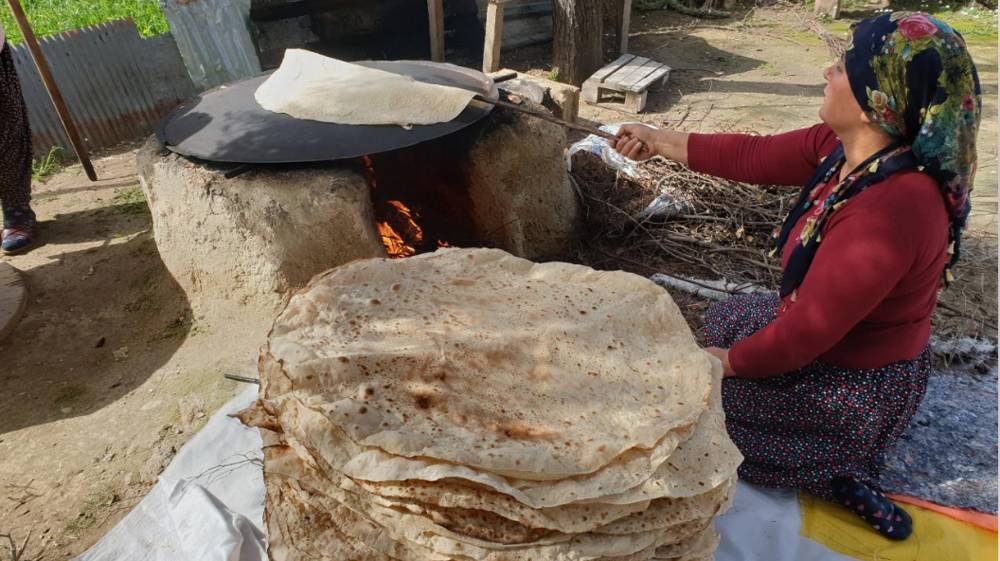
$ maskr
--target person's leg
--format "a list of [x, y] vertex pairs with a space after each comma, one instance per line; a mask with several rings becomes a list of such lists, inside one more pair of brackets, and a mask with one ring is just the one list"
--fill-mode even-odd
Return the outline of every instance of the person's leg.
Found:
[[834, 500], [853, 512], [885, 537], [895, 540], [905, 540], [912, 532], [912, 521], [908, 513], [875, 488], [855, 478], [854, 477], [835, 477], [830, 483], [830, 489]]
[[707, 346], [730, 348], [734, 343], [755, 333], [775, 319], [780, 301], [778, 295], [773, 292], [758, 292], [749, 294], [734, 296], [711, 306], [704, 314], [702, 331]]
[[739, 469], [740, 478], [751, 483], [771, 487], [804, 489], [822, 498], [846, 506], [882, 534], [893, 539], [905, 539], [911, 532], [912, 524], [908, 515], [885, 498], [873, 483], [879, 480], [879, 459], [909, 423], [925, 390], [929, 363], [923, 358], [897, 363], [878, 369], [856, 370], [815, 363], [795, 372], [764, 380], [728, 378], [723, 383], [723, 403], [728, 433], [746, 458]]
[[[822, 497], [842, 505], [853, 512], [887, 538], [897, 540], [906, 539], [912, 532], [912, 520], [906, 511], [883, 494], [877, 486], [858, 477], [838, 476], [814, 492]], [[872, 457], [873, 474], [878, 472], [877, 460], [891, 444], [895, 442], [909, 424], [925, 394], [930, 367], [929, 354], [925, 351], [916, 360], [899, 362], [883, 368], [898, 391], [887, 392], [887, 397], [897, 405], [886, 410], [886, 418], [881, 432], [875, 440], [883, 444]]]
[[3, 210], [3, 230], [0, 236], [0, 247], [4, 252], [11, 253], [26, 249], [34, 240], [35, 216], [30, 207], [31, 169], [32, 154], [30, 130], [25, 104], [15, 70], [11, 47], [4, 43], [0, 48], [0, 131], [0, 204]]

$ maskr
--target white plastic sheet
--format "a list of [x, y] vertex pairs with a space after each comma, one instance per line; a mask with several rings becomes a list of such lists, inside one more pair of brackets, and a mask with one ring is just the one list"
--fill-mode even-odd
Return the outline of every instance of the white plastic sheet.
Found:
[[266, 561], [265, 540], [262, 530], [264, 492], [261, 465], [261, 440], [257, 431], [248, 429], [228, 415], [250, 404], [257, 394], [255, 387], [249, 387], [215, 414], [201, 431], [185, 445], [165, 470], [150, 493], [104, 537], [87, 552], [78, 557], [79, 561]]
[[[124, 519], [77, 561], [266, 561], [266, 543], [262, 528], [264, 493], [261, 469], [260, 437], [255, 429], [248, 429], [227, 415], [248, 405], [256, 397], [256, 387], [249, 387], [212, 417], [203, 430], [185, 445], [161, 476], [156, 486]], [[733, 508], [715, 523], [723, 539], [715, 557], [716, 561], [848, 561], [852, 560], [798, 535], [801, 516], [795, 492], [766, 490], [739, 483]]]
[[[606, 139], [591, 134], [570, 146], [566, 151], [565, 160], [568, 172], [572, 170], [572, 156], [577, 153], [583, 151], [591, 153], [599, 157], [609, 166], [624, 173], [632, 178], [639, 178], [646, 174], [639, 167], [636, 161], [626, 158], [613, 149]], [[632, 123], [616, 123], [599, 126], [599, 130], [613, 135], [617, 134], [620, 127], [625, 124], [634, 124]]]
[[[647, 176], [648, 172], [639, 166], [637, 162], [621, 155], [612, 147], [607, 139], [592, 134], [571, 145], [565, 153], [565, 161], [568, 171], [572, 171], [572, 159], [575, 154], [581, 152], [587, 152], [597, 156], [611, 168], [621, 172], [633, 179], [637, 179]], [[660, 221], [665, 221], [675, 216], [692, 212], [694, 209], [690, 203], [661, 190], [661, 193], [649, 202], [646, 207], [631, 218], [640, 224], [649, 220]], [[615, 135], [622, 125], [639, 123], [614, 123], [600, 126], [600, 130]], [[645, 124], [652, 128], [656, 128], [651, 125]]]

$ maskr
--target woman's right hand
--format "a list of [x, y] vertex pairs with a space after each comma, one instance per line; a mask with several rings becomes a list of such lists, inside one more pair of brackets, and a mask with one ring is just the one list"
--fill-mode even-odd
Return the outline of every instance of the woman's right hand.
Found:
[[659, 130], [640, 124], [626, 124], [621, 126], [617, 134], [617, 139], [614, 145], [614, 149], [627, 158], [637, 161], [643, 161], [657, 155], [656, 146], [659, 134]]
[[687, 147], [689, 134], [668, 129], [656, 129], [642, 124], [627, 124], [620, 127], [614, 146], [615, 150], [630, 159], [639, 161], [646, 160], [657, 155], [686, 165], [688, 161], [688, 154]]

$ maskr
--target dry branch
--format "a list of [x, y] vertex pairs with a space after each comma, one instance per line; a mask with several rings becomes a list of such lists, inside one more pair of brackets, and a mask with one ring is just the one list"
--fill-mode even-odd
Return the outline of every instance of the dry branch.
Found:
[[[697, 278], [754, 284], [774, 289], [780, 281], [779, 259], [769, 255], [774, 246], [773, 230], [781, 224], [799, 190], [780, 187], [754, 186], [699, 174], [677, 163], [659, 160], [642, 163], [646, 177], [635, 180], [608, 167], [603, 161], [587, 153], [579, 153], [573, 156], [573, 175], [584, 203], [588, 239], [579, 256], [582, 261], [599, 268], [619, 268], [647, 276], [657, 272]], [[956, 269], [957, 281], [941, 294], [933, 322], [936, 336], [946, 339], [963, 338], [997, 340], [997, 236], [969, 232], [963, 246], [963, 258]], [[647, 206], [663, 193], [686, 206], [685, 210], [666, 220], [648, 216]]]

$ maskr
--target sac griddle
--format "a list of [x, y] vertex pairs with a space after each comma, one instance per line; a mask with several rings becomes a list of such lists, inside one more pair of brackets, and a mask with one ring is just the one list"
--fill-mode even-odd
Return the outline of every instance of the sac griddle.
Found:
[[[209, 161], [245, 164], [272, 164], [317, 162], [352, 158], [404, 148], [456, 132], [482, 119], [492, 110], [493, 104], [474, 99], [456, 118], [448, 122], [425, 125], [415, 125], [408, 129], [395, 125], [346, 125], [299, 119], [283, 114], [264, 110], [254, 99], [255, 90], [270, 74], [265, 74], [212, 89], [171, 111], [158, 125], [157, 134], [168, 149], [182, 155]], [[355, 64], [410, 76], [423, 82], [462, 88], [488, 98], [496, 98], [498, 92], [493, 80], [479, 72], [453, 65], [423, 61], [362, 61]]]

